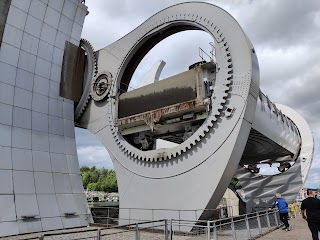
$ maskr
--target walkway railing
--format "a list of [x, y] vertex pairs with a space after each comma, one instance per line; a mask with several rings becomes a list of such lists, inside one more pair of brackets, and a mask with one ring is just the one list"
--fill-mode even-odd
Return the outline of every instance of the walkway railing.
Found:
[[213, 235], [211, 239], [227, 239], [232, 239], [236, 240], [241, 239], [254, 239], [271, 231], [277, 228], [281, 225], [278, 212], [276, 211], [270, 211], [262, 211], [254, 213], [242, 215], [242, 216], [231, 218], [226, 221], [223, 220], [219, 221], [210, 222], [210, 226], [213, 225]]
[[[101, 240], [117, 239], [130, 240], [161, 240], [182, 240], [194, 238], [196, 240], [223, 240], [227, 239], [238, 240], [255, 239], [281, 226], [280, 225], [279, 215], [277, 211], [262, 211], [259, 212], [247, 214], [236, 217], [227, 218], [211, 221], [197, 221], [175, 220], [163, 220], [139, 222], [120, 226], [108, 227], [104, 224], [99, 224], [100, 229], [94, 230], [89, 230], [85, 236], [78, 236], [74, 238], [63, 236], [64, 240], [92, 239]], [[55, 238], [49, 235], [47, 235], [42, 239], [49, 240], [61, 239], [61, 237]]]
[[[165, 216], [179, 220], [183, 220], [187, 219], [190, 220], [197, 221], [201, 214], [205, 214], [210, 216], [214, 219], [220, 219], [229, 217], [233, 217], [233, 207], [231, 206], [214, 209], [205, 209], [187, 210], [165, 209], [154, 209], [132, 208], [127, 208], [109, 207], [100, 206], [96, 207], [91, 207], [91, 212], [94, 222], [95, 223], [99, 223], [113, 225], [119, 225], [119, 220], [126, 221], [128, 224], [145, 221], [153, 221], [164, 217], [158, 217], [161, 216]], [[138, 211], [140, 216], [145, 216], [142, 220], [134, 219], [132, 216], [136, 215]], [[124, 211], [126, 216], [124, 220], [123, 216], [120, 220], [119, 218], [119, 211]]]

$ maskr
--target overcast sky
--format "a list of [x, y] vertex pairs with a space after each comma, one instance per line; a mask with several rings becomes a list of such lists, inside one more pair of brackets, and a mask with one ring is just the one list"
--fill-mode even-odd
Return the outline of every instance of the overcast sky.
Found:
[[[202, 1], [214, 4], [227, 10], [241, 25], [255, 47], [260, 67], [260, 88], [272, 101], [288, 105], [304, 116], [310, 125], [315, 139], [315, 151], [314, 158], [305, 187], [316, 188], [320, 186], [320, 150], [319, 146], [320, 134], [319, 120], [320, 116], [320, 99], [319, 95], [320, 85], [320, 1], [316, 0], [301, 1], [285, 0], [261, 0], [257, 1], [251, 0], [217, 0], [215, 1]], [[186, 1], [174, 0], [119, 0], [115, 1], [97, 0], [87, 0], [86, 4], [90, 13], [86, 18], [83, 30], [82, 37], [90, 41], [96, 50], [103, 48], [127, 34], [154, 14], [166, 7]], [[150, 51], [140, 64], [133, 77], [130, 87], [135, 88], [139, 81], [153, 64], [162, 59], [167, 63], [160, 78], [164, 78], [187, 70], [188, 66], [200, 60], [198, 53], [199, 46], [209, 53], [210, 49], [209, 44], [211, 40], [208, 34], [198, 31], [188, 31], [171, 36], [160, 43]], [[114, 168], [106, 150], [92, 134], [85, 130], [76, 129], [76, 138], [80, 165]]]

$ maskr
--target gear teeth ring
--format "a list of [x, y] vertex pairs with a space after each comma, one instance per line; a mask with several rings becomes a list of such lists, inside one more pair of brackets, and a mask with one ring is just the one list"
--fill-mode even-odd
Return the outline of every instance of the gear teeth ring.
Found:
[[78, 104], [76, 107], [75, 112], [75, 120], [77, 120], [81, 117], [89, 102], [90, 98], [91, 98], [90, 93], [92, 78], [96, 77], [98, 70], [97, 59], [96, 54], [93, 47], [89, 41], [85, 39], [81, 39], [80, 42], [80, 46], [84, 49], [87, 54], [88, 60], [88, 64], [90, 64], [90, 66], [88, 66], [90, 72], [90, 67], [92, 72], [93, 73], [88, 72], [88, 76], [83, 80], [83, 84], [84, 88], [82, 95]]
[[[220, 82], [219, 89], [221, 92], [217, 95], [212, 95], [212, 101], [215, 107], [211, 109], [211, 111], [208, 117], [203, 124], [199, 128], [187, 141], [184, 145], [177, 146], [176, 149], [171, 152], [169, 151], [166, 156], [162, 157], [151, 156], [146, 154], [146, 153], [137, 149], [132, 151], [132, 146], [128, 147], [128, 142], [120, 147], [125, 153], [129, 152], [132, 157], [141, 161], [152, 162], [156, 162], [170, 159], [175, 158], [184, 153], [186, 153], [202, 141], [206, 134], [209, 133], [211, 128], [213, 128], [218, 119], [221, 115], [226, 104], [228, 98], [232, 83], [233, 75], [233, 68], [232, 59], [228, 44], [224, 37], [222, 33], [220, 34], [221, 42], [217, 42], [225, 53], [224, 63], [227, 67], [225, 74], [225, 79]], [[115, 127], [111, 134], [121, 138], [118, 134], [118, 129]]]

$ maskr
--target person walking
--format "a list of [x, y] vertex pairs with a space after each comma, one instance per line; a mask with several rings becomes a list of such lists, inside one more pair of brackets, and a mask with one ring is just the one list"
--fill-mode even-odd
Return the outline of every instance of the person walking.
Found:
[[285, 199], [281, 197], [281, 194], [277, 193], [276, 196], [276, 201], [272, 204], [271, 209], [278, 207], [280, 218], [280, 220], [284, 223], [285, 227], [284, 226], [283, 230], [288, 231], [289, 231], [293, 228], [289, 225], [288, 220], [288, 205]]
[[308, 198], [307, 198], [302, 201], [301, 208], [301, 212], [303, 219], [304, 219], [308, 222], [308, 226], [311, 232], [313, 240], [319, 240], [318, 232], [320, 231], [320, 200], [316, 198], [313, 197], [313, 193], [311, 189], [308, 189], [307, 192]]

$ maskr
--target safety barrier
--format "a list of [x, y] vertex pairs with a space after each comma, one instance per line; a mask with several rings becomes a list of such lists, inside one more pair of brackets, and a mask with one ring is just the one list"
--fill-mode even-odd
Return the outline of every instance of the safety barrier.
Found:
[[[214, 209], [203, 209], [187, 210], [165, 209], [154, 209], [132, 208], [128, 208], [108, 207], [101, 206], [97, 207], [90, 207], [94, 223], [100, 223], [110, 225], [119, 225], [119, 211], [125, 211], [127, 214], [127, 219], [121, 218], [121, 220], [125, 220], [127, 224], [146, 221], [151, 221], [159, 219], [159, 216], [171, 215], [173, 219], [180, 220], [186, 220], [185, 216], [188, 216], [188, 219], [191, 220], [197, 221], [199, 216], [202, 214], [204, 214], [212, 216], [212, 219], [219, 219], [231, 217], [234, 217], [233, 212], [233, 207], [231, 206], [222, 207]], [[131, 217], [139, 210], [140, 215], [146, 216], [141, 220], [135, 219]]]
[[[104, 224], [99, 224], [99, 229], [95, 230], [90, 230], [85, 233], [79, 233], [78, 236], [71, 238], [64, 236], [63, 239], [68, 240], [93, 239], [100, 240], [112, 240], [116, 239], [131, 240], [180, 240], [187, 239], [208, 240], [221, 240], [229, 239], [236, 240], [255, 239], [281, 226], [278, 211], [262, 211], [243, 215], [236, 217], [226, 218], [210, 221], [202, 221], [170, 220], [163, 220], [139, 222], [120, 226], [108, 227]], [[55, 238], [58, 236], [44, 236], [44, 240], [49, 240], [61, 239], [61, 237]]]

